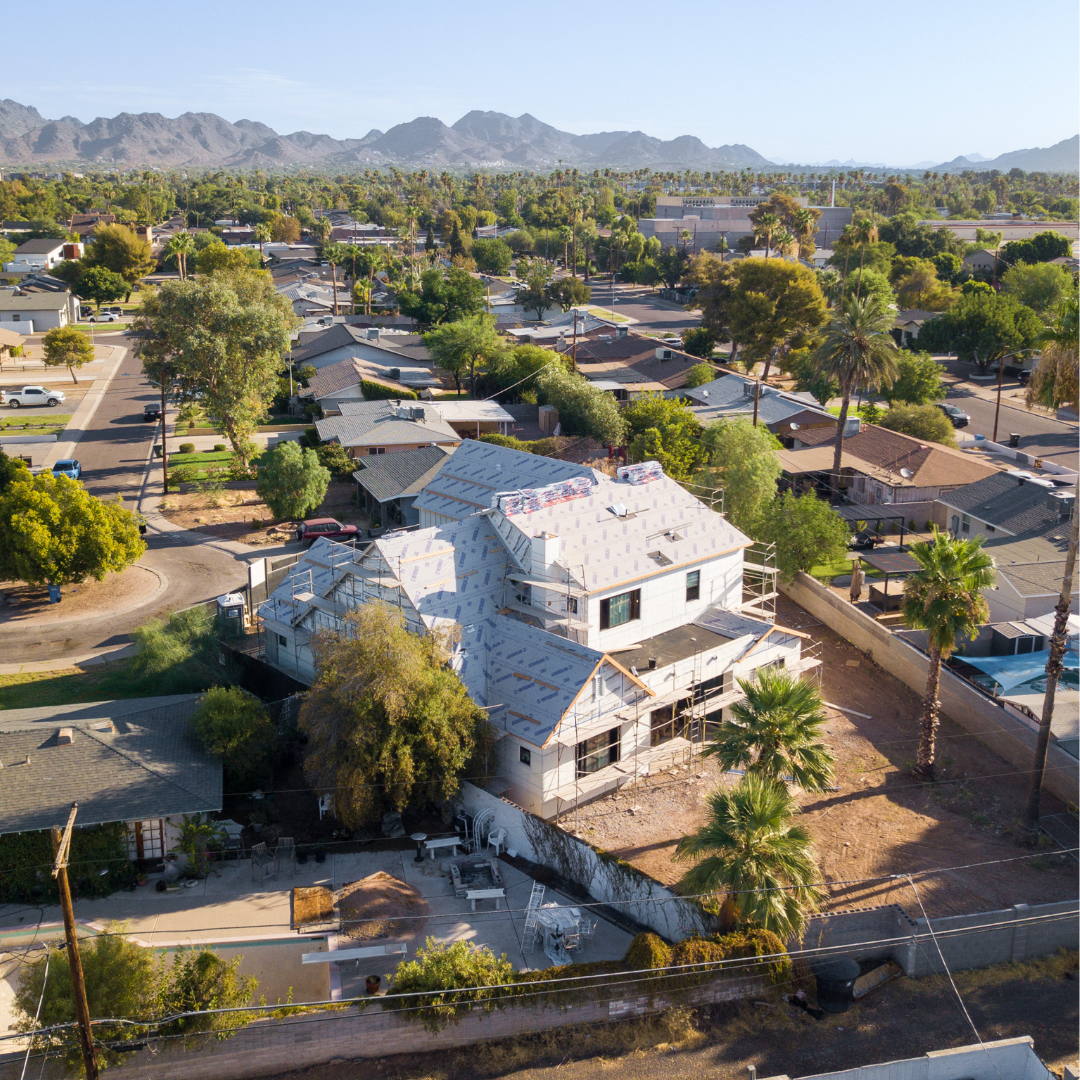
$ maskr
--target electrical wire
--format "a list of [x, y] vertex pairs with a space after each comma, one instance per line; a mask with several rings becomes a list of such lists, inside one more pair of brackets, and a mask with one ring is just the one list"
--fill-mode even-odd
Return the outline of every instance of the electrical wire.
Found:
[[[51, 950], [46, 952], [45, 967], [43, 977], [42, 988], [34, 1018], [34, 1024], [36, 1030], [39, 1018], [46, 990], [49, 971], [49, 966], [51, 958]], [[25, 1080], [26, 1071], [29, 1060], [34, 1038], [33, 1032], [28, 1043], [27, 1050], [20, 1076], [20, 1080]]]

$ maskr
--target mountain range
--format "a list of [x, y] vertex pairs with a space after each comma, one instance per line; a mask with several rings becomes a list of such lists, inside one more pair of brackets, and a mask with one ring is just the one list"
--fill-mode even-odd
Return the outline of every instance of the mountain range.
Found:
[[[173, 119], [157, 113], [125, 113], [84, 123], [71, 115], [49, 121], [36, 108], [0, 99], [0, 165], [56, 164], [110, 167], [263, 168], [317, 167], [344, 170], [385, 166], [441, 168], [483, 167], [545, 171], [561, 164], [581, 168], [651, 169], [655, 171], [769, 169], [775, 164], [745, 144], [710, 147], [691, 134], [664, 141], [640, 131], [611, 131], [581, 135], [564, 132], [526, 113], [516, 118], [494, 111], [472, 111], [450, 126], [433, 117], [420, 117], [384, 131], [373, 129], [361, 138], [339, 139], [304, 131], [283, 135], [264, 124], [251, 120], [228, 121], [212, 113], [185, 113]], [[1047, 149], [1020, 150], [986, 162], [977, 154], [932, 167], [939, 171], [959, 171], [965, 168], [1022, 168], [1028, 171], [1077, 171], [1077, 136]], [[785, 168], [885, 168], [832, 161], [822, 166], [789, 166]]]

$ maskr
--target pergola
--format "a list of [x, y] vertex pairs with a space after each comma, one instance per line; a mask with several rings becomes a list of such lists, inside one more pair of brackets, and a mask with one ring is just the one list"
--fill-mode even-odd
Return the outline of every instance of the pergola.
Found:
[[[873, 569], [878, 570], [883, 576], [881, 607], [883, 611], [889, 610], [889, 576], [906, 577], [920, 569], [920, 564], [908, 553], [900, 551], [871, 551], [860, 554], [860, 559]], [[871, 586], [872, 595], [876, 586]]]
[[840, 517], [856, 532], [855, 525], [861, 521], [867, 522], [867, 528], [878, 533], [883, 533], [883, 522], [898, 522], [901, 536], [900, 547], [903, 548], [903, 537], [906, 531], [904, 514], [900, 513], [888, 512], [884, 504], [870, 506], [866, 505], [849, 503], [831, 505], [830, 509]]

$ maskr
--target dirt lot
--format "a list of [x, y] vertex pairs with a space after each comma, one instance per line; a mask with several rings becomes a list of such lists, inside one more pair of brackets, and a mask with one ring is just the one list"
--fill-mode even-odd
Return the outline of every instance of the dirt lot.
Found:
[[31, 586], [14, 582], [0, 582], [0, 626], [16, 625], [26, 622], [38, 626], [79, 617], [130, 609], [153, 596], [162, 583], [155, 573], [139, 565], [131, 565], [118, 574], [109, 574], [101, 583], [91, 578], [81, 584], [64, 586], [61, 591], [61, 602], [51, 605], [46, 586]]
[[[920, 697], [786, 598], [781, 598], [777, 621], [809, 632], [821, 645], [823, 699], [854, 711], [829, 710], [828, 740], [836, 756], [837, 793], [799, 797], [814, 842], [823, 881], [832, 882], [826, 907], [833, 910], [898, 903], [910, 912], [919, 905], [907, 883], [885, 881], [843, 885], [848, 880], [1019, 857], [1027, 852], [1016, 845], [1013, 832], [1026, 798], [1026, 777], [945, 718], [941, 725], [938, 760], [941, 782], [929, 786], [912, 781], [909, 773], [915, 754]], [[685, 868], [671, 858], [678, 839], [701, 824], [703, 795], [721, 778], [710, 759], [698, 760], [689, 769], [656, 777], [569, 815], [562, 824], [593, 844], [622, 857], [667, 885], [676, 882]], [[1076, 897], [1076, 864], [1045, 853], [1038, 858], [954, 871], [927, 879], [918, 888], [930, 915], [955, 914]], [[1044, 812], [1061, 810], [1052, 797], [1044, 794]]]
[[[161, 504], [161, 512], [170, 522], [224, 540], [236, 541], [253, 546], [279, 545], [294, 540], [294, 522], [275, 524], [271, 510], [255, 495], [255, 483], [246, 484], [231, 484], [218, 494], [206, 494], [196, 491], [170, 494]], [[358, 509], [355, 499], [355, 485], [352, 481], [332, 480], [322, 505], [311, 517], [327, 516], [366, 527], [369, 519]]]
[[[615, 1076], [625, 1080], [745, 1080], [752, 1064], [760, 1076], [801, 1076], [922, 1055], [928, 1051], [977, 1043], [946, 979], [936, 977], [917, 980], [900, 979], [880, 987], [846, 1014], [828, 1015], [820, 1022], [789, 1006], [761, 1007], [746, 1002], [701, 1010], [672, 1009], [657, 1017], [612, 1024], [561, 1028], [543, 1034], [429, 1054], [404, 1055], [373, 1061], [344, 1062], [278, 1075], [313, 1080], [349, 1080], [361, 1073], [385, 1080], [485, 1080], [501, 1076], [518, 1080], [594, 1080], [598, 1076]], [[1076, 952], [1025, 963], [957, 974], [956, 983], [983, 1040], [1032, 1036], [1036, 1053], [1060, 1076], [1064, 1065], [1077, 1062]]]

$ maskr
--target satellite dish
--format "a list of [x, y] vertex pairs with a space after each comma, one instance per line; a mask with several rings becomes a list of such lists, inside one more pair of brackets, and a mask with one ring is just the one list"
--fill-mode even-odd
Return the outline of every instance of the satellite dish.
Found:
[[791, 423], [788, 428], [793, 431], [801, 429], [799, 423]]
[[702, 396], [707, 398], [709, 395], [709, 391], [707, 390], [703, 390], [702, 392]]
[[902, 468], [900, 471], [900, 475], [904, 478], [910, 478], [913, 476], [913, 472], [907, 468]]

